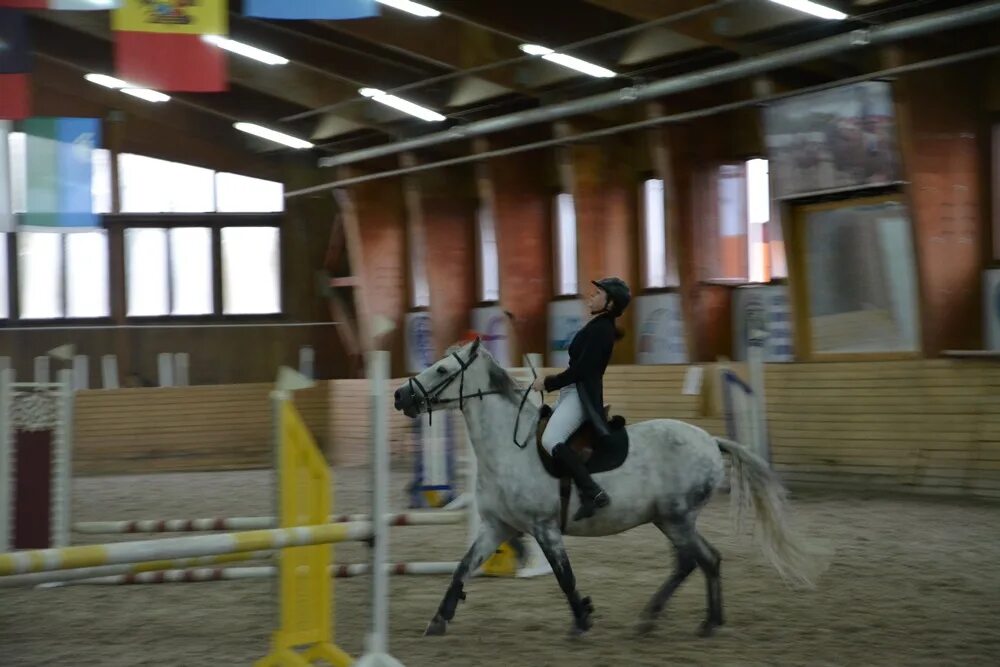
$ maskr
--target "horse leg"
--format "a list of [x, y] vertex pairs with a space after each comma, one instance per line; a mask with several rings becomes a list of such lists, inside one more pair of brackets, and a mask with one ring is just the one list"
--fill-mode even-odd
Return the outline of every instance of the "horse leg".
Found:
[[435, 615], [430, 622], [424, 634], [426, 636], [437, 636], [444, 635], [448, 624], [453, 618], [459, 601], [465, 600], [464, 584], [471, 576], [496, 550], [500, 544], [514, 536], [517, 532], [500, 522], [484, 520], [481, 524], [477, 537], [454, 572], [450, 585]]
[[724, 622], [722, 607], [721, 576], [721, 555], [705, 538], [695, 531], [693, 531], [696, 544], [696, 556], [698, 564], [706, 577], [707, 589], [707, 617], [700, 629], [700, 635], [709, 636], [713, 634], [716, 627], [722, 626]]
[[539, 524], [534, 531], [534, 535], [547, 559], [558, 582], [566, 597], [574, 617], [574, 624], [570, 634], [577, 635], [582, 635], [592, 627], [591, 615], [594, 609], [589, 597], [581, 598], [576, 587], [576, 582], [563, 541], [561, 533], [555, 524]]
[[666, 581], [648, 602], [640, 617], [639, 632], [645, 634], [652, 630], [655, 622], [674, 593], [695, 568], [698, 562], [694, 549], [683, 536], [685, 530], [676, 524], [667, 522], [656, 522], [655, 524], [668, 538], [674, 546], [676, 560], [674, 570]]

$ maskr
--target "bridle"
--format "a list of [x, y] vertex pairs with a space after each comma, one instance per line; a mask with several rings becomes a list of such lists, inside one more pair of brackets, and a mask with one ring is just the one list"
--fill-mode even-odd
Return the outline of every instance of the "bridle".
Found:
[[[411, 397], [416, 397], [418, 391], [427, 407], [428, 423], [432, 423], [432, 413], [435, 406], [445, 407], [457, 401], [459, 405], [460, 410], [464, 408], [464, 400], [478, 398], [482, 400], [484, 396], [501, 393], [497, 390], [485, 390], [479, 389], [475, 393], [466, 395], [464, 391], [464, 376], [466, 371], [479, 355], [478, 343], [471, 352], [468, 359], [463, 361], [456, 351], [450, 354], [458, 362], [459, 368], [427, 390], [416, 377], [411, 377], [408, 382]], [[458, 397], [441, 398], [441, 393], [454, 382], [457, 377], [459, 381], [459, 393]]]
[[[464, 377], [465, 373], [479, 355], [478, 342], [473, 348], [467, 360], [463, 360], [456, 352], [450, 353], [460, 367], [427, 390], [416, 377], [412, 377], [407, 381], [412, 399], [419, 394], [425, 403], [428, 416], [428, 424], [432, 424], [432, 414], [435, 406], [445, 407], [458, 401], [460, 410], [464, 408], [464, 400], [478, 398], [481, 402], [484, 396], [503, 393], [495, 389], [484, 390], [480, 389], [471, 394], [464, 394]], [[521, 413], [531, 391], [530, 385], [522, 397], [515, 422], [513, 436], [514, 444], [523, 450], [528, 446], [528, 440], [520, 444], [517, 439], [517, 434]], [[457, 397], [441, 398], [441, 393], [454, 382], [457, 377], [459, 381], [459, 393]], [[529, 358], [528, 362], [534, 377], [537, 378], [537, 373]]]

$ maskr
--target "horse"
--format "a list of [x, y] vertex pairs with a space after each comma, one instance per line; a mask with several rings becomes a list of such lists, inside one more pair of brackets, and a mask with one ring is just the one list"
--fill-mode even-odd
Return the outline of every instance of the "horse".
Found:
[[676, 553], [675, 569], [642, 610], [637, 630], [648, 633], [675, 591], [695, 568], [701, 568], [707, 583], [707, 614], [698, 631], [707, 637], [724, 624], [720, 575], [721, 555], [696, 529], [696, 517], [725, 479], [724, 452], [731, 460], [730, 495], [738, 526], [748, 508], [754, 508], [761, 529], [763, 554], [787, 583], [813, 587], [817, 568], [805, 544], [792, 533], [786, 515], [786, 494], [783, 485], [764, 460], [736, 442], [711, 435], [697, 426], [673, 419], [651, 419], [626, 426], [628, 454], [618, 466], [593, 476], [610, 495], [612, 503], [589, 518], [569, 522], [563, 532], [560, 519], [580, 505], [578, 494], [573, 491], [566, 507], [561, 507], [558, 480], [547, 471], [535, 443], [541, 408], [526, 399], [529, 391], [496, 362], [478, 338], [450, 351], [427, 369], [403, 383], [394, 393], [394, 408], [412, 419], [425, 412], [456, 407], [463, 413], [478, 465], [476, 496], [481, 517], [480, 530], [456, 569], [440, 604], [423, 635], [444, 635], [461, 599], [465, 600], [464, 584], [500, 545], [527, 533], [538, 542], [568, 602], [572, 616], [571, 635], [580, 636], [592, 628], [594, 607], [589, 597], [580, 596], [562, 536], [608, 537], [651, 522], [668, 538]]

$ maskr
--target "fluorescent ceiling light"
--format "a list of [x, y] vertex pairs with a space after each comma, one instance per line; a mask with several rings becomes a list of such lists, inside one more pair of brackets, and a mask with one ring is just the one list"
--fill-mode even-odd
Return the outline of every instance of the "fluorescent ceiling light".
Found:
[[420, 17], [436, 17], [440, 16], [440, 12], [430, 7], [413, 2], [410, 0], [375, 0], [379, 3]]
[[287, 58], [244, 44], [240, 42], [216, 35], [205, 35], [201, 38], [206, 42], [228, 51], [250, 58], [269, 65], [283, 65], [289, 62]]
[[234, 127], [239, 130], [295, 149], [301, 149], [312, 148], [313, 144], [307, 141], [251, 123], [243, 122], [235, 122]]
[[127, 82], [107, 75], [94, 73], [89, 73], [84, 76], [87, 81], [109, 88], [119, 90], [124, 93], [152, 102], [165, 102], [171, 99], [168, 95], [151, 89], [135, 87]]
[[557, 53], [546, 47], [533, 44], [521, 44], [520, 49], [524, 52], [530, 55], [541, 56], [542, 58], [568, 68], [599, 78], [611, 78], [617, 76], [615, 72], [603, 67], [588, 62], [572, 56]]
[[844, 13], [809, 0], [770, 0], [771, 2], [821, 18], [835, 20], [844, 20], [848, 15]]
[[167, 95], [158, 91], [144, 88], [133, 88], [127, 87], [121, 89], [121, 92], [151, 102], [165, 102], [171, 100], [170, 96]]
[[104, 74], [88, 73], [83, 77], [88, 81], [109, 88], [116, 89], [120, 89], [129, 87], [129, 84], [124, 81]]
[[371, 88], [363, 88], [358, 91], [362, 96], [367, 97], [375, 101], [404, 112], [426, 121], [433, 122], [444, 121], [446, 117], [434, 111], [418, 105], [394, 95], [387, 94], [379, 89]]

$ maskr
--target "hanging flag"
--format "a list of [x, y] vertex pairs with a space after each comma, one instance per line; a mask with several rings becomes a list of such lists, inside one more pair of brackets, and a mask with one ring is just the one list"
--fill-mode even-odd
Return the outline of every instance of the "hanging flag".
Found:
[[65, 228], [91, 228], [100, 226], [99, 217], [93, 213], [92, 182], [92, 158], [94, 149], [100, 145], [101, 121], [93, 118], [57, 118], [35, 117], [21, 123], [26, 134], [27, 188], [27, 199], [23, 225], [30, 227]]
[[375, 0], [244, 0], [244, 15], [275, 19], [300, 20], [335, 20], [374, 17], [379, 15], [378, 6]]
[[0, 119], [19, 120], [30, 116], [30, 89], [29, 74], [32, 62], [25, 18], [22, 12], [10, 9], [0, 8]]
[[226, 54], [223, 50], [203, 40], [202, 35], [228, 35], [228, 0], [173, 1], [125, 0], [123, 6], [112, 13], [112, 27], [115, 32], [115, 56], [116, 76], [134, 85], [165, 91], [218, 92], [227, 90], [228, 82]]
[[14, 231], [13, 200], [11, 170], [11, 158], [9, 148], [9, 136], [13, 126], [12, 121], [0, 120], [0, 234]]
[[82, 11], [87, 10], [109, 10], [119, 8], [124, 0], [0, 0], [0, 7], [9, 7], [27, 9], [74, 10]]

